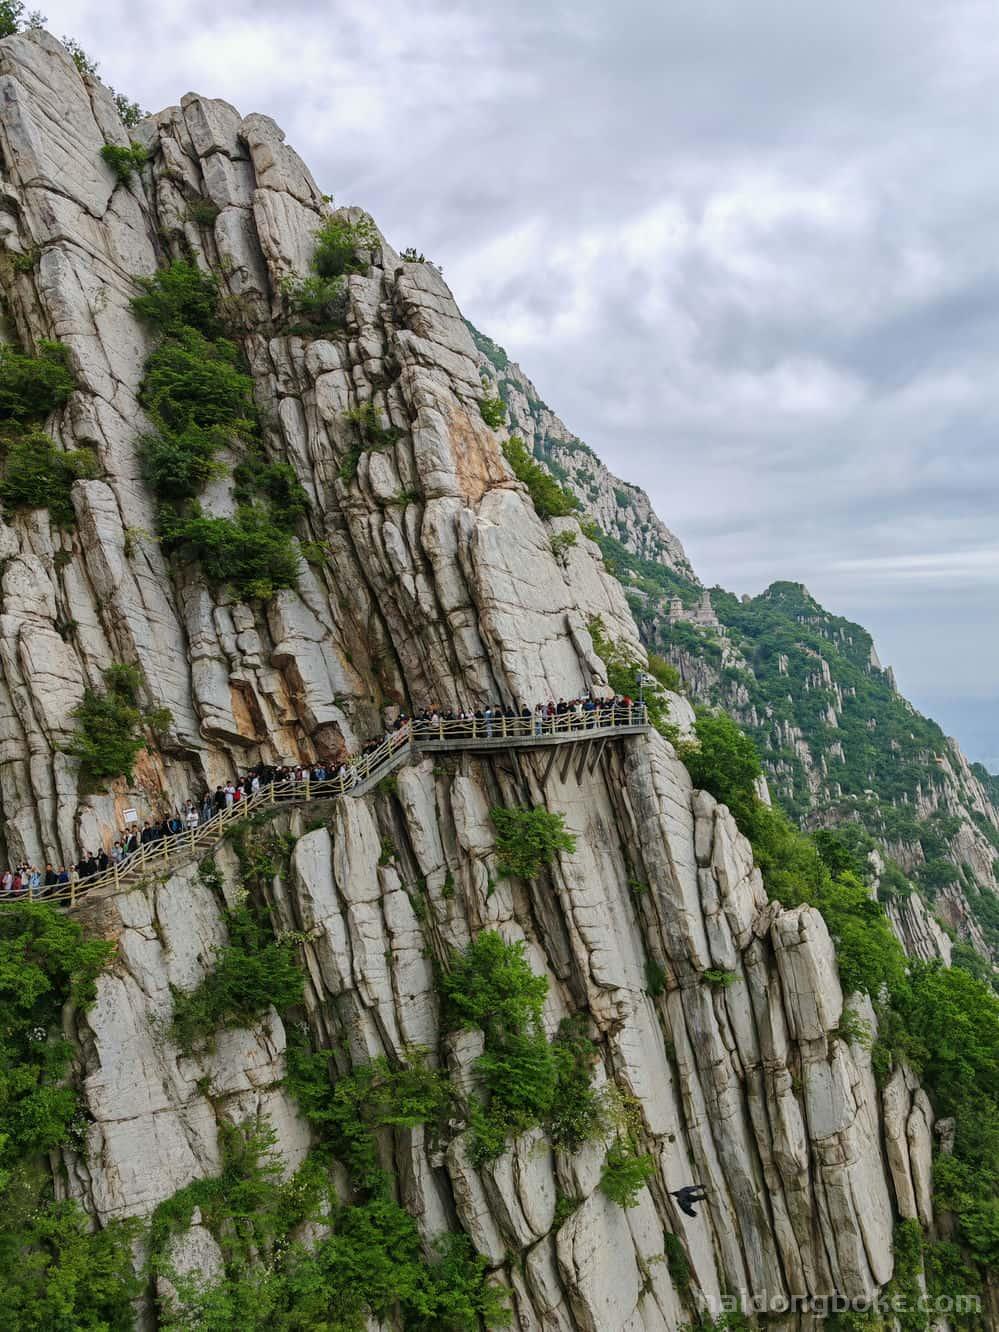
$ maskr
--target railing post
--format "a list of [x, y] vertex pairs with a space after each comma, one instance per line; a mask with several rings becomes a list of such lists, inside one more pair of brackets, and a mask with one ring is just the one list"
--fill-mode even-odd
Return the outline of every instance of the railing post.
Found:
[[146, 864], [147, 854], [147, 843], [143, 842], [140, 842], [140, 866], [144, 869]]
[[75, 881], [71, 876], [70, 881], [70, 906], [75, 908], [76, 900], [76, 885]]
[[507, 718], [504, 712], [501, 716], [501, 734], [504, 739], [507, 735]]
[[444, 740], [444, 723], [443, 718], [439, 717], [438, 722], [439, 739], [442, 741]]
[[169, 839], [165, 837], [163, 840], [163, 859], [165, 863], [169, 864], [169, 858], [168, 845]]
[[115, 861], [113, 865], [113, 872], [115, 889], [118, 890], [120, 885], [120, 881], [119, 862]]
[[269, 803], [275, 803], [276, 797], [275, 788], [276, 784], [273, 779], [269, 784], [269, 790], [270, 794]]
[[311, 770], [307, 770], [305, 778], [305, 800], [309, 801], [310, 797], [311, 781]]

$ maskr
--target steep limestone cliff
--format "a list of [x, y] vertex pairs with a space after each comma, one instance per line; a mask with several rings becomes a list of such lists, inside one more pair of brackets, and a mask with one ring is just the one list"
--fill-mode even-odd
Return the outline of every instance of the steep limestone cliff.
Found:
[[[149, 163], [123, 182], [100, 160], [104, 143], [128, 145], [108, 93], [43, 32], [0, 41], [0, 213], [9, 333], [30, 351], [47, 338], [65, 344], [77, 389], [46, 425], [60, 449], [91, 449], [97, 475], [73, 484], [76, 530], [58, 530], [45, 508], [5, 512], [0, 529], [0, 798], [5, 856], [62, 861], [115, 835], [126, 807], [154, 814], [258, 761], [334, 760], [380, 730], [395, 710], [569, 697], [607, 684], [586, 623], [598, 614], [610, 638], [644, 654], [623, 589], [573, 517], [542, 521], [481, 416], [480, 354], [442, 278], [429, 264], [403, 261], [380, 236], [348, 282], [344, 327], [323, 336], [295, 327], [285, 280], [306, 274], [327, 203], [273, 121], [191, 94], [135, 130]], [[769, 902], [750, 849], [726, 808], [693, 786], [670, 741], [653, 732], [551, 764], [546, 753], [466, 754], [404, 767], [383, 791], [281, 815], [266, 827], [288, 852], [260, 877], [276, 929], [292, 932], [306, 976], [304, 1004], [290, 1016], [317, 1049], [334, 1049], [340, 1074], [383, 1054], [400, 1064], [416, 1046], [450, 1075], [460, 1106], [439, 1140], [412, 1126], [379, 1131], [380, 1158], [423, 1240], [461, 1229], [508, 1290], [519, 1327], [608, 1331], [674, 1328], [719, 1311], [723, 1294], [773, 1311], [790, 1297], [871, 1297], [892, 1279], [894, 1222], [933, 1219], [929, 1177], [933, 1119], [925, 1094], [903, 1070], [879, 1091], [865, 1044], [845, 1022], [834, 948], [819, 912]], [[218, 882], [190, 864], [123, 894], [86, 901], [80, 919], [118, 950], [89, 1011], [66, 1010], [88, 1119], [86, 1150], [62, 1152], [60, 1184], [97, 1221], [149, 1214], [179, 1189], [221, 1168], [221, 1125], [266, 1118], [287, 1172], [306, 1158], [314, 1134], [286, 1085], [287, 1013], [221, 1032], [201, 1054], [185, 1055], [169, 1034], [175, 991], [191, 991], [212, 966], [246, 875], [229, 846], [218, 853]], [[216, 275], [252, 375], [266, 458], [289, 462], [308, 499], [296, 533], [304, 549], [295, 586], [248, 601], [157, 537], [157, 515], [140, 465], [139, 440], [151, 427], [138, 400], [152, 337], [130, 308], [140, 278], [183, 256]], [[475, 1168], [468, 1157], [468, 1104], [482, 1042], [443, 1021], [438, 973], [473, 937], [491, 929], [524, 944], [533, 971], [547, 979], [546, 1030], [579, 1013], [596, 1044], [595, 1083], [614, 1086], [652, 1171], [633, 1208], [620, 1207], [600, 1185], [612, 1128], [575, 1152], [553, 1147], [539, 1128], [520, 1134], [495, 1161]], [[144, 704], [172, 714], [128, 781], [88, 795], [65, 748], [81, 698], [116, 661], [140, 668]], [[490, 809], [540, 806], [562, 814], [576, 844], [530, 882], [500, 874]], [[174, 1248], [175, 1275], [221, 1273], [220, 1238], [195, 1214]], [[628, 536], [640, 553], [690, 577], [682, 549], [649, 512]], [[357, 410], [370, 403], [393, 430], [387, 447], [358, 449]], [[234, 514], [232, 477], [216, 475], [200, 499], [206, 515]], [[682, 1215], [669, 1193], [696, 1179], [710, 1192], [696, 1220]], [[155, 1327], [169, 1305], [169, 1280], [138, 1305], [137, 1323]], [[557, 557], [551, 538], [575, 534]]]

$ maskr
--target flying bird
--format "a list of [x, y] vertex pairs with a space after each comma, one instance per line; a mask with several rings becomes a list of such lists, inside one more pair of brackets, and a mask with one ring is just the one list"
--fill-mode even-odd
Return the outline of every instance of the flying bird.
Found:
[[705, 1201], [707, 1196], [704, 1186], [697, 1184], [686, 1186], [670, 1193], [675, 1198], [681, 1211], [692, 1217], [696, 1217], [697, 1213], [694, 1209], [692, 1204]]

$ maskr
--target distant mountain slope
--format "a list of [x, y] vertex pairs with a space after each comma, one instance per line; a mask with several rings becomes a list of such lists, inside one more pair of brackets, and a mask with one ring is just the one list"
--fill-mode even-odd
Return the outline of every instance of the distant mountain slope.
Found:
[[906, 946], [915, 954], [951, 956], [948, 935], [984, 955], [999, 959], [999, 782], [979, 764], [970, 765], [956, 743], [898, 693], [891, 668], [882, 668], [871, 635], [861, 626], [824, 610], [800, 583], [778, 582], [754, 598], [739, 598], [720, 588], [704, 589], [677, 538], [660, 520], [643, 490], [614, 476], [542, 401], [532, 383], [498, 344], [468, 325], [480, 355], [481, 374], [506, 407], [508, 427], [579, 501], [609, 567], [622, 583], [645, 643], [675, 664], [694, 702], [726, 709], [755, 740], [765, 764], [772, 793], [804, 827], [851, 826], [858, 850], [868, 855], [877, 846], [873, 879]]
[[507, 406], [509, 433], [521, 436], [537, 458], [541, 459], [556, 478], [579, 499], [583, 507], [604, 532], [620, 541], [632, 555], [658, 564], [692, 582], [698, 581], [679, 539], [658, 518], [644, 489], [614, 476], [589, 447], [573, 434], [542, 399], [518, 365], [510, 360], [504, 350], [470, 324], [466, 324], [482, 359], [482, 371]]

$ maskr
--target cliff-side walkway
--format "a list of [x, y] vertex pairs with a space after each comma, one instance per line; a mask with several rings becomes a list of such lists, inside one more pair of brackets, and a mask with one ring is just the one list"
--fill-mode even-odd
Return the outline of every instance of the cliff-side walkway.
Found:
[[[490, 721], [471, 719], [412, 721], [387, 736], [378, 747], [349, 761], [332, 777], [320, 782], [309, 778], [272, 782], [195, 827], [141, 846], [138, 851], [101, 874], [34, 894], [39, 899], [74, 907], [85, 896], [129, 889], [150, 875], [163, 876], [189, 862], [196, 855], [209, 853], [237, 824], [274, 805], [303, 805], [309, 802], [363, 796], [399, 767], [416, 761], [421, 753], [478, 752], [542, 748], [552, 748], [546, 778], [557, 758], [559, 746], [585, 746], [578, 763], [593, 769], [606, 743], [628, 736], [645, 734], [649, 728], [642, 706], [614, 704], [581, 715], [567, 713], [543, 719], [497, 716]], [[0, 904], [28, 900], [28, 893], [17, 897], [0, 898]]]

